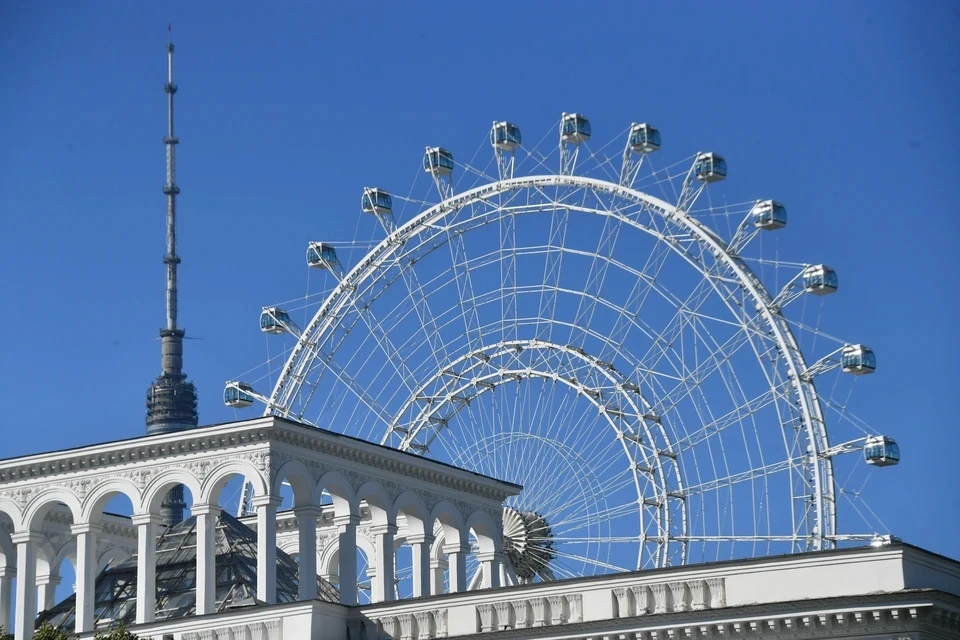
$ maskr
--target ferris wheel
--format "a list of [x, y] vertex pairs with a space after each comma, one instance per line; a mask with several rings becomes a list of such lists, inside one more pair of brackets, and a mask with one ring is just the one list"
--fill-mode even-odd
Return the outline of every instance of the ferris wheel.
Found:
[[371, 244], [311, 241], [306, 248], [307, 269], [323, 275], [320, 290], [286, 304], [263, 308], [259, 328], [286, 341], [257, 378], [227, 382], [224, 401], [237, 409], [258, 404], [262, 411], [364, 438], [523, 485], [525, 490], [504, 507], [504, 548], [518, 582], [525, 582], [756, 555], [831, 548], [845, 542], [874, 539], [878, 520], [859, 496], [867, 471], [899, 462], [897, 442], [874, 432], [851, 411], [851, 390], [877, 367], [874, 352], [865, 345], [835, 339], [817, 327], [818, 311], [838, 289], [837, 273], [824, 264], [786, 262], [763, 254], [763, 237], [787, 226], [786, 207], [772, 199], [714, 206], [709, 186], [725, 179], [728, 165], [719, 154], [700, 152], [671, 163], [657, 163], [661, 133], [650, 124], [635, 124], [606, 144], [591, 146], [591, 123], [581, 114], [565, 114], [537, 145], [526, 147], [515, 124], [495, 121], [485, 149], [463, 164], [443, 147], [426, 147], [420, 177], [404, 196], [379, 188], [364, 188], [357, 212], [363, 232], [377, 234]]

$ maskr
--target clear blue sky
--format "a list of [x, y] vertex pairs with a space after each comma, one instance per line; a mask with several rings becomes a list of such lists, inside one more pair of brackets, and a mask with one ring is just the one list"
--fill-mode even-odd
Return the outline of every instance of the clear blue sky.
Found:
[[400, 190], [413, 181], [425, 143], [473, 152], [484, 140], [492, 119], [511, 119], [535, 134], [545, 132], [564, 110], [588, 113], [596, 136], [608, 140], [633, 121], [656, 122], [677, 159], [702, 148], [722, 151], [732, 169], [724, 189], [744, 199], [772, 194], [790, 205], [791, 224], [779, 245], [786, 259], [831, 263], [842, 276], [842, 293], [832, 299], [825, 330], [875, 347], [881, 370], [857, 388], [858, 412], [877, 429], [898, 438], [905, 460], [870, 483], [881, 498], [870, 503], [892, 531], [910, 542], [960, 558], [960, 501], [957, 497], [956, 339], [958, 222], [955, 214], [960, 8], [950, 2], [684, 3], [290, 3], [284, 11], [254, 3], [91, 3], [7, 1], [0, 8], [5, 37], [0, 42], [0, 223], [0, 307], [9, 324], [0, 359], [0, 458], [139, 435], [144, 431], [144, 392], [160, 369], [156, 329], [163, 323], [164, 150], [166, 25], [172, 20], [177, 51], [181, 282], [181, 323], [194, 339], [186, 344], [186, 369], [199, 388], [202, 423], [234, 419], [220, 401], [223, 383], [264, 359], [264, 342], [255, 324], [262, 305], [302, 294], [302, 259], [306, 240], [354, 238], [361, 187], [380, 183]]

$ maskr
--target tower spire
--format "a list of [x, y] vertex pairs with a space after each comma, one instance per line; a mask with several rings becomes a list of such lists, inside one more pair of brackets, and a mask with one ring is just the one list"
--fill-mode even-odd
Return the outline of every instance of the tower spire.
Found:
[[[182, 362], [184, 330], [177, 325], [177, 268], [181, 261], [176, 249], [176, 213], [177, 195], [181, 192], [176, 183], [175, 158], [179, 140], [174, 133], [174, 96], [178, 89], [173, 80], [173, 55], [172, 28], [169, 24], [170, 39], [167, 45], [167, 78], [164, 88], [167, 97], [168, 115], [167, 119], [168, 129], [164, 142], [166, 149], [166, 182], [163, 189], [166, 199], [166, 253], [163, 259], [166, 269], [166, 326], [160, 330], [161, 344], [161, 373], [148, 390], [146, 406], [146, 423], [148, 435], [173, 432], [196, 427], [198, 423], [196, 390], [192, 382], [187, 381]], [[167, 497], [164, 503], [164, 517], [168, 524], [176, 524], [181, 521], [184, 507], [182, 487], [176, 487]]]

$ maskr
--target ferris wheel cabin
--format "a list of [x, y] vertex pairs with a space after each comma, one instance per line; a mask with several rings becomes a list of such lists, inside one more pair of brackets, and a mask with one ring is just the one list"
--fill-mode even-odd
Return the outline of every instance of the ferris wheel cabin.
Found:
[[279, 334], [287, 332], [292, 322], [288, 313], [283, 309], [276, 307], [263, 308], [260, 318], [260, 327], [262, 332], [272, 334]]
[[438, 176], [443, 176], [450, 175], [454, 169], [454, 161], [452, 153], [440, 147], [432, 147], [427, 149], [423, 159], [423, 167], [426, 172]]
[[694, 166], [694, 172], [698, 180], [707, 183], [717, 182], [725, 179], [727, 172], [727, 166], [725, 160], [717, 154], [713, 153], [700, 153], [697, 157]]
[[337, 263], [337, 258], [336, 251], [331, 245], [319, 242], [309, 242], [306, 257], [308, 266], [322, 269], [326, 269], [330, 268]]
[[780, 203], [773, 200], [767, 200], [756, 203], [752, 211], [752, 216], [755, 227], [765, 230], [773, 230], [780, 229], [786, 226], [787, 222], [787, 213], [785, 207]]
[[658, 129], [648, 124], [647, 123], [633, 125], [631, 130], [629, 143], [633, 152], [640, 154], [650, 153], [659, 150], [661, 143], [661, 137]]
[[590, 139], [591, 133], [591, 126], [589, 120], [585, 117], [579, 114], [564, 114], [561, 123], [561, 140], [566, 143], [577, 144], [577, 145]]
[[880, 467], [897, 465], [900, 460], [900, 450], [895, 440], [885, 436], [869, 436], [866, 440], [863, 451], [864, 459], [868, 464]]
[[872, 349], [863, 345], [848, 345], [843, 348], [841, 359], [841, 367], [844, 372], [856, 375], [861, 375], [873, 373], [876, 369], [876, 357]]
[[244, 382], [232, 382], [227, 384], [224, 391], [224, 402], [226, 406], [237, 408], [245, 408], [251, 406], [255, 399], [252, 393], [253, 389], [252, 386]]
[[519, 127], [509, 122], [504, 121], [502, 122], [495, 122], [490, 132], [490, 141], [493, 146], [500, 150], [509, 152], [514, 150], [521, 145], [521, 133]]
[[380, 215], [388, 214], [392, 212], [392, 198], [389, 193], [378, 188], [369, 188], [364, 188], [361, 203], [363, 212]]
[[812, 265], [805, 269], [802, 276], [804, 289], [807, 292], [817, 295], [824, 295], [835, 293], [838, 288], [838, 278], [834, 269], [825, 265]]

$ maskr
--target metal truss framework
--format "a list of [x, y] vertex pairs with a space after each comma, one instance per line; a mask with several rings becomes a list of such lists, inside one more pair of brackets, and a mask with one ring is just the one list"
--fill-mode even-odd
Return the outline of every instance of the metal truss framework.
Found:
[[[329, 268], [337, 283], [303, 328], [285, 327], [295, 340], [271, 393], [254, 396], [265, 404], [264, 414], [291, 417], [488, 473], [509, 473], [548, 453], [574, 473], [579, 495], [550, 495], [556, 484], [539, 477], [512, 477], [528, 487], [510, 506], [546, 519], [549, 531], [539, 543], [557, 543], [556, 558], [570, 562], [560, 576], [691, 562], [692, 545], [752, 543], [755, 554], [783, 542], [793, 551], [831, 548], [841, 541], [870, 539], [872, 534], [840, 534], [836, 506], [843, 489], [834, 478], [835, 457], [862, 450], [862, 440], [830, 445], [823, 407], [846, 410], [818, 394], [816, 379], [839, 368], [839, 349], [809, 364], [796, 333], [806, 327], [783, 312], [804, 293], [803, 264], [780, 263], [795, 271], [777, 295], [770, 294], [744, 252], [759, 232], [752, 207], [723, 214], [739, 217], [728, 242], [706, 225], [697, 206], [709, 179], [702, 180], [699, 153], [688, 170], [650, 169], [653, 175], [679, 179], [674, 205], [637, 189], [650, 181], [639, 174], [649, 164], [628, 138], [619, 170], [598, 164], [612, 179], [572, 175], [597, 157], [581, 143], [560, 143], [560, 173], [513, 178], [519, 158], [494, 147], [500, 180], [455, 194], [452, 171], [432, 175], [441, 201], [401, 224], [390, 214], [377, 216], [387, 236], [351, 268]], [[664, 276], [679, 263], [699, 275], [695, 285], [677, 293]], [[594, 545], [635, 545], [635, 564], [607, 551], [563, 550]], [[731, 465], [727, 451], [739, 433], [744, 440], [745, 465]], [[588, 223], [600, 229], [593, 249], [583, 247], [577, 227]], [[606, 425], [603, 437], [576, 432], [579, 419]], [[767, 504], [776, 477], [790, 495], [774, 508]], [[648, 309], [657, 303], [674, 309], [665, 323], [652, 321]], [[760, 386], [743, 381], [743, 358], [751, 360]], [[535, 217], [543, 238], [526, 244], [522, 237]], [[630, 253], [638, 235], [653, 244], [648, 253]], [[783, 441], [778, 454], [760, 443], [772, 435]], [[733, 511], [748, 513], [748, 527], [734, 526]], [[499, 287], [476, 279], [493, 272], [499, 275]], [[540, 265], [543, 277], [530, 281], [530, 264]], [[574, 262], [581, 275], [574, 285], [568, 276]], [[564, 500], [577, 503], [578, 513], [558, 506]], [[479, 251], [474, 236], [494, 245]], [[729, 397], [726, 403], [713, 400], [718, 390]], [[542, 169], [545, 158], [527, 154]]]

